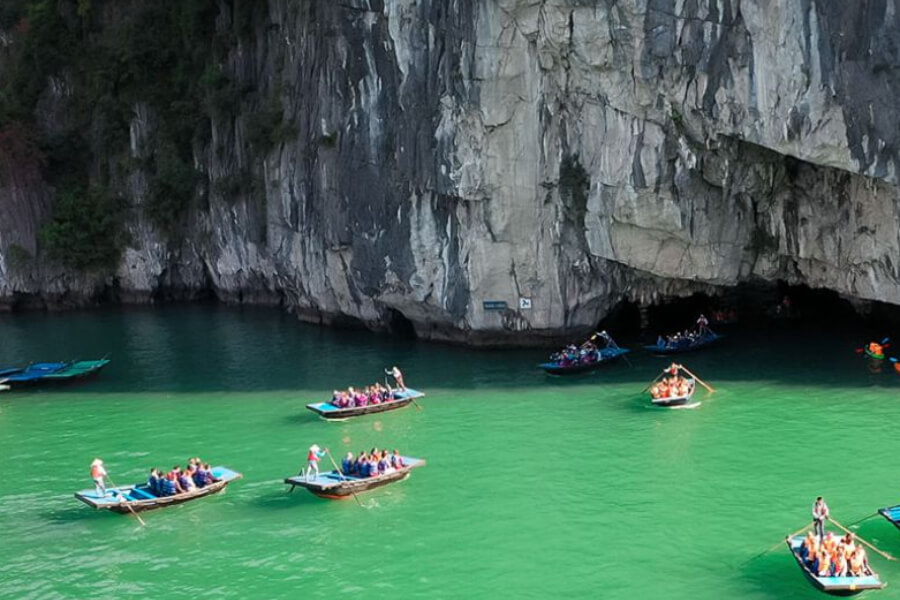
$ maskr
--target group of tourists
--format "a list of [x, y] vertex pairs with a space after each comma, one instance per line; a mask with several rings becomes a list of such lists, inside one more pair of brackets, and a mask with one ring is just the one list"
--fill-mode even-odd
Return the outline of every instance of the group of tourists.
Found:
[[362, 451], [354, 458], [353, 453], [349, 451], [341, 463], [341, 471], [343, 475], [361, 478], [375, 477], [381, 475], [389, 474], [405, 466], [403, 459], [399, 454], [397, 448], [390, 452], [386, 449], [380, 451], [376, 448], [372, 448], [369, 452]]
[[821, 577], [859, 577], [872, 574], [865, 550], [862, 545], [856, 544], [854, 535], [848, 531], [843, 537], [837, 538], [833, 532], [825, 532], [825, 522], [830, 518], [830, 511], [824, 499], [819, 495], [812, 508], [814, 530], [808, 532], [798, 551], [801, 558], [812, 572]]
[[677, 332], [671, 335], [665, 336], [660, 335], [657, 339], [657, 346], [661, 348], [678, 349], [683, 348], [687, 348], [706, 337], [713, 335], [713, 333], [709, 328], [709, 321], [702, 313], [696, 321], [696, 326], [694, 330], [685, 330], [682, 332]]
[[390, 370], [386, 369], [385, 374], [395, 378], [396, 388], [392, 387], [385, 379], [385, 385], [377, 382], [360, 390], [350, 387], [344, 391], [334, 390], [330, 403], [338, 408], [346, 408], [363, 407], [396, 400], [395, 393], [406, 390], [402, 373], [397, 366], [393, 366]]
[[202, 462], [200, 457], [191, 458], [184, 469], [176, 464], [169, 472], [163, 473], [159, 468], [151, 468], [148, 480], [147, 486], [153, 494], [159, 497], [165, 497], [197, 490], [219, 481], [213, 474], [209, 463]]
[[713, 322], [721, 324], [734, 323], [738, 320], [737, 314], [735, 308], [724, 308], [722, 309], [716, 309], [711, 312]]
[[868, 563], [866, 551], [861, 544], [857, 544], [853, 534], [849, 533], [839, 538], [829, 531], [821, 538], [812, 531], [808, 531], [799, 550], [800, 555], [807, 567], [814, 573], [820, 577], [860, 577], [874, 574]]
[[611, 337], [604, 331], [595, 334], [580, 346], [571, 344], [558, 352], [554, 353], [550, 356], [550, 361], [564, 367], [586, 364], [590, 364], [598, 361], [601, 357], [601, 349], [593, 342], [598, 336], [605, 341], [608, 348], [612, 343]]
[[667, 374], [661, 380], [651, 386], [650, 391], [652, 399], [680, 398], [689, 395], [693, 390], [693, 380], [682, 376], [677, 365], [673, 364], [663, 372]]
[[[168, 473], [163, 473], [159, 468], [152, 468], [148, 477], [147, 486], [152, 494], [158, 497], [172, 496], [178, 494], [194, 491], [219, 481], [213, 474], [210, 465], [201, 461], [200, 457], [190, 458], [187, 465], [183, 470], [179, 465], [175, 465]], [[91, 463], [91, 477], [94, 482], [97, 497], [102, 498], [107, 495], [106, 482], [108, 475], [102, 460], [98, 458]], [[125, 498], [120, 491], [116, 490], [120, 498]]]
[[[381, 450], [373, 447], [369, 452], [361, 451], [355, 458], [352, 452], [348, 452], [342, 461], [340, 470], [342, 475], [360, 478], [368, 478], [391, 473], [400, 468], [406, 466], [397, 449], [391, 453], [387, 449]], [[314, 443], [309, 449], [307, 457], [307, 467], [301, 472], [307, 480], [313, 479], [319, 475], [318, 462], [329, 452], [327, 448], [322, 449]]]

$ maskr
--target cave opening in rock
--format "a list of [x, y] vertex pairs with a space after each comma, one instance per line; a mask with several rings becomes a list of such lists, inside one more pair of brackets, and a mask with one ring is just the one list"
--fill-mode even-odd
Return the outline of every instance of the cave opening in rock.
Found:
[[389, 308], [386, 314], [386, 322], [388, 330], [393, 336], [403, 339], [412, 339], [416, 338], [416, 332], [413, 323], [401, 312], [395, 309]]
[[707, 316], [713, 328], [730, 326], [772, 328], [805, 326], [815, 329], [827, 328], [860, 328], [873, 331], [886, 327], [900, 326], [900, 307], [880, 302], [862, 301], [853, 302], [832, 290], [811, 288], [805, 285], [791, 285], [780, 281], [776, 283], [743, 283], [731, 288], [723, 288], [714, 294], [697, 293], [687, 297], [668, 298], [659, 303], [641, 308], [645, 333], [654, 335], [692, 328], [701, 312]]
[[597, 331], [601, 331], [605, 330], [615, 337], [624, 335], [628, 336], [637, 334], [641, 332], [641, 311], [638, 304], [629, 300], [625, 299], [617, 303], [597, 325]]

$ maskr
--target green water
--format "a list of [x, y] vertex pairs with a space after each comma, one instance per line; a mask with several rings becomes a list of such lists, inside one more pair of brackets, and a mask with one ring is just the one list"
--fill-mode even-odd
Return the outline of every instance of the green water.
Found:
[[[747, 562], [805, 523], [814, 496], [824, 494], [836, 519], [848, 524], [882, 506], [900, 503], [899, 440], [895, 432], [900, 377], [892, 371], [875, 374], [853, 349], [863, 341], [852, 333], [821, 335], [791, 331], [734, 333], [719, 350], [692, 355], [685, 363], [720, 390], [695, 410], [653, 410], [639, 392], [664, 361], [637, 351], [628, 364], [572, 380], [549, 378], [533, 368], [542, 351], [479, 351], [306, 326], [275, 310], [231, 310], [206, 306], [64, 314], [0, 315], [0, 360], [92, 358], [109, 352], [114, 360], [97, 380], [75, 387], [0, 395], [0, 598], [284, 598], [289, 597], [420, 598], [799, 598], [816, 596], [783, 546]], [[72, 491], [89, 487], [88, 465], [95, 456], [103, 457], [114, 483], [141, 481], [150, 466], [170, 466], [196, 454], [244, 473], [224, 494], [167, 510], [145, 513], [145, 528], [132, 517], [94, 511], [73, 499]], [[405, 481], [360, 497], [363, 503], [320, 500], [299, 489], [290, 495], [280, 481], [297, 471], [311, 442], [339, 451], [388, 446], [428, 460]], [[323, 422], [302, 406], [343, 385], [368, 383], [394, 362], [403, 367], [409, 384], [429, 394], [416, 408], [338, 423]], [[889, 552], [900, 555], [900, 533], [880, 518], [863, 522], [858, 533]], [[890, 585], [878, 598], [900, 598], [900, 565], [872, 556], [873, 565]]]

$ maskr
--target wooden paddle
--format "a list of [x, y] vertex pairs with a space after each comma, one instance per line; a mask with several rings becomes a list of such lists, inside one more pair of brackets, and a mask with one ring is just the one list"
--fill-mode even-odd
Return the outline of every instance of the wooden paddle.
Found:
[[126, 506], [133, 515], [137, 518], [141, 525], [141, 526], [145, 526], [146, 524], [143, 520], [133, 508], [129, 502], [122, 493], [112, 480], [107, 476], [107, 480], [111, 483], [115, 492], [119, 494], [120, 502], [124, 502]]
[[861, 543], [865, 545], [880, 555], [889, 560], [894, 561], [898, 559], [887, 553], [882, 551], [876, 547], [842, 525], [830, 517], [828, 517], [828, 520], [846, 533], [851, 534]]
[[652, 386], [655, 383], [665, 375], [665, 371], [661, 373], [654, 378], [651, 382], [646, 385], [642, 392], [643, 393], [649, 390]]
[[[779, 546], [785, 542], [782, 539], [781, 541], [753, 557], [745, 562], [744, 565], [745, 565], [754, 560], [775, 549]], [[812, 528], [811, 524], [807, 524], [799, 530], [787, 535], [785, 539], [790, 539], [806, 530]]]
[[[346, 482], [347, 481], [337, 464], [333, 458], [330, 452], [326, 452], [331, 462], [338, 474], [342, 481]], [[364, 507], [355, 492], [351, 488], [350, 491], [354, 498], [356, 500], [360, 507]]]
[[699, 383], [705, 387], [712, 394], [715, 390], [710, 386], [703, 381], [697, 376], [685, 367], [682, 365], [678, 365], [678, 367], [687, 373], [695, 379]]

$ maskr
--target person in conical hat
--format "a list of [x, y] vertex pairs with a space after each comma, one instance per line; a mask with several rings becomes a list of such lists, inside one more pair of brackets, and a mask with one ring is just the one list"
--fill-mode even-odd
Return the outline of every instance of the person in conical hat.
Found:
[[106, 488], [104, 479], [107, 475], [101, 459], [95, 457], [90, 466], [91, 477], [95, 484], [95, 488], [97, 497], [102, 498], [106, 496]]
[[318, 463], [321, 458], [328, 452], [327, 447], [325, 450], [321, 450], [319, 446], [314, 443], [309, 449], [307, 457], [307, 461], [308, 463], [305, 472], [305, 476], [308, 481], [310, 479], [310, 475], [314, 472], [317, 478], [319, 474]]

